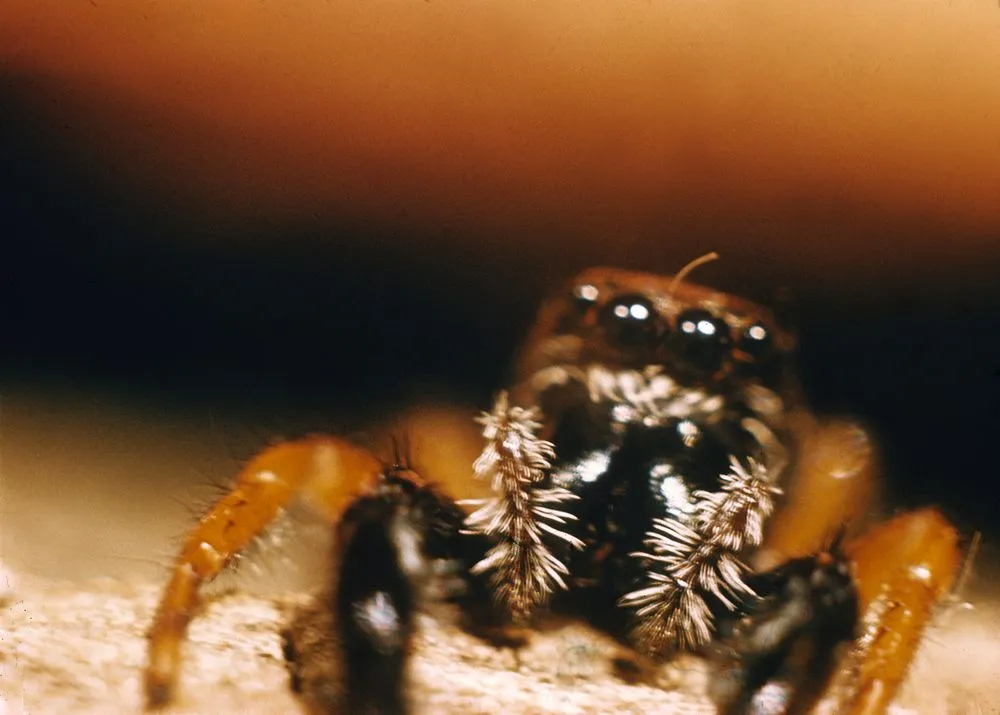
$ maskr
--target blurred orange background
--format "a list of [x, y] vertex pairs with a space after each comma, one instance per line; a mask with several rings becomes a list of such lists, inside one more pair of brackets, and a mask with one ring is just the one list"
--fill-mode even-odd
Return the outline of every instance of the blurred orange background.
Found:
[[[760, 284], [791, 274], [813, 289], [841, 293], [845, 283], [912, 290], [922, 280], [962, 291], [990, 288], [1000, 265], [1000, 7], [991, 1], [874, 0], [821, 4], [790, 1], [501, 2], [284, 0], [280, 2], [85, 0], [6, 0], [0, 8], [0, 63], [21, 128], [72, 159], [75, 169], [124, 200], [140, 200], [192, 222], [168, 240], [208, 242], [262, 242], [259, 225], [319, 216], [393, 233], [380, 249], [411, 239], [452, 251], [473, 249], [501, 262], [518, 254], [551, 265], [545, 272], [566, 275], [588, 263], [603, 261], [669, 271], [712, 248], [724, 254], [718, 276], [755, 274]], [[310, 244], [311, 251], [342, 251], [342, 238]]]

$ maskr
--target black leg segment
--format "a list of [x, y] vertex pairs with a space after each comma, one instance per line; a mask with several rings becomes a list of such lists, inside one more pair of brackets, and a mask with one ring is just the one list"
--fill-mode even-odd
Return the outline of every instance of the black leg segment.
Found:
[[312, 712], [327, 715], [403, 715], [408, 712], [407, 667], [415, 625], [415, 614], [422, 604], [434, 601], [465, 601], [480, 588], [467, 580], [468, 567], [483, 555], [486, 545], [480, 539], [461, 533], [465, 514], [453, 501], [406, 470], [388, 470], [368, 493], [361, 495], [349, 506], [336, 528], [332, 562], [332, 581], [324, 596], [311, 607], [300, 612], [283, 637], [293, 687], [300, 693]]
[[762, 598], [744, 615], [726, 628], [714, 654], [717, 668], [710, 685], [710, 694], [721, 715], [787, 715], [809, 712], [823, 691], [836, 664], [841, 645], [853, 641], [858, 618], [857, 596], [847, 560], [836, 554], [825, 553], [813, 557], [797, 559], [759, 576], [751, 585]]

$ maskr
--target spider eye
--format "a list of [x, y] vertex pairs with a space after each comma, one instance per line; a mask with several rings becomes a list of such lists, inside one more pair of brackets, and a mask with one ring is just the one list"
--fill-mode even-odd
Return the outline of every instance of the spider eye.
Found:
[[659, 339], [665, 329], [652, 303], [642, 295], [633, 294], [615, 297], [602, 308], [600, 320], [606, 331], [609, 341], [621, 347], [632, 347], [651, 346]]
[[589, 283], [584, 283], [576, 286], [573, 290], [573, 299], [575, 306], [579, 309], [581, 313], [585, 312], [595, 305], [600, 296], [600, 292], [597, 286]]
[[568, 297], [566, 309], [560, 314], [555, 325], [555, 332], [565, 334], [576, 334], [584, 327], [593, 323], [595, 314], [594, 308], [597, 306], [601, 291], [597, 286], [591, 283], [582, 283], [574, 285]]
[[738, 344], [738, 348], [755, 362], [761, 362], [771, 356], [774, 346], [774, 340], [770, 329], [762, 323], [756, 322], [747, 327], [743, 332]]
[[729, 356], [732, 340], [729, 328], [725, 321], [716, 317], [709, 311], [702, 309], [690, 309], [681, 313], [677, 318], [677, 327], [675, 337], [675, 347], [678, 357], [691, 367], [711, 373], [719, 369], [724, 361]]

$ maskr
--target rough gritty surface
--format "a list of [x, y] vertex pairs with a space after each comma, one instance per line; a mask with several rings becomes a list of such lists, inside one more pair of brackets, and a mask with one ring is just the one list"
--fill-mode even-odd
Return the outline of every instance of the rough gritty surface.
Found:
[[[89, 584], [83, 589], [35, 582], [8, 605], [2, 628], [3, 695], [8, 713], [126, 713], [140, 710], [140, 678], [144, 657], [143, 632], [154, 611], [156, 588], [105, 580]], [[510, 650], [499, 650], [424, 615], [412, 671], [412, 694], [420, 712], [491, 713], [584, 713], [593, 711], [707, 713], [712, 712], [691, 688], [700, 689], [700, 669], [695, 663], [684, 692], [665, 692], [651, 685], [623, 686], [610, 674], [611, 658], [619, 649], [611, 642], [575, 625], [535, 638], [517, 656]], [[174, 713], [231, 712], [265, 713], [295, 711], [300, 707], [290, 692], [278, 634], [295, 608], [307, 601], [305, 595], [267, 598], [235, 594], [218, 597], [193, 624], [182, 678], [183, 694]], [[666, 687], [685, 674], [665, 670], [659, 681]]]
[[[611, 659], [621, 651], [614, 643], [574, 623], [534, 637], [517, 657], [511, 650], [498, 650], [424, 615], [413, 670], [413, 698], [423, 713], [506, 714], [618, 712], [629, 713], [712, 713], [702, 696], [705, 672], [697, 662], [660, 670], [647, 685], [627, 685], [612, 674]], [[154, 610], [156, 587], [113, 580], [93, 581], [81, 587], [28, 579], [5, 605], [0, 629], [0, 713], [134, 713], [140, 711], [140, 676], [144, 658], [143, 633]], [[183, 677], [183, 694], [173, 713], [256, 713], [299, 712], [301, 706], [290, 693], [278, 634], [294, 609], [306, 602], [306, 596], [259, 597], [232, 593], [213, 600], [192, 626]], [[899, 709], [923, 713], [1000, 713], [995, 693], [1000, 689], [1000, 615], [996, 604], [985, 602], [970, 610], [956, 610], [931, 634]]]

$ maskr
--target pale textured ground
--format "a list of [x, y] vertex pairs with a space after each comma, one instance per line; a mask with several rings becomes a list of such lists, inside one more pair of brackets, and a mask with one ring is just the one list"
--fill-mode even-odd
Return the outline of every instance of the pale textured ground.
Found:
[[[596, 712], [706, 714], [713, 712], [701, 695], [705, 677], [699, 663], [691, 662], [678, 669], [663, 668], [649, 685], [627, 685], [611, 674], [611, 658], [621, 651], [611, 641], [575, 624], [533, 638], [517, 660], [511, 651], [495, 649], [429, 617], [423, 617], [413, 670], [413, 697], [419, 713], [505, 714], [578, 714]], [[52, 713], [135, 713], [140, 711], [140, 677], [144, 659], [144, 633], [156, 599], [155, 587], [105, 579], [74, 587], [29, 579], [5, 607], [0, 626], [0, 714], [9, 715]], [[239, 594], [220, 597], [192, 627], [181, 700], [171, 713], [268, 713], [300, 711], [289, 690], [278, 635], [298, 597], [263, 598]], [[913, 671], [912, 681], [902, 699], [899, 711], [952, 715], [1000, 712], [1000, 608], [985, 602], [973, 610], [953, 613], [947, 623], [935, 629]]]
[[[152, 613], [156, 594], [154, 588], [111, 581], [89, 583], [84, 588], [35, 583], [17, 596], [1, 626], [4, 713], [128, 713], [140, 710], [140, 678], [144, 657], [143, 632]], [[710, 709], [692, 692], [668, 692], [649, 686], [622, 686], [608, 671], [615, 645], [575, 625], [535, 639], [520, 653], [519, 665], [512, 651], [495, 649], [424, 616], [414, 664], [412, 695], [420, 713], [520, 713], [651, 712], [710, 713]], [[278, 633], [295, 598], [266, 599], [243, 595], [220, 597], [192, 627], [181, 701], [172, 713], [234, 712], [263, 713], [294, 711], [298, 707], [288, 688]], [[697, 669], [690, 679], [696, 688], [701, 681]], [[661, 683], [672, 684], [668, 672]]]

